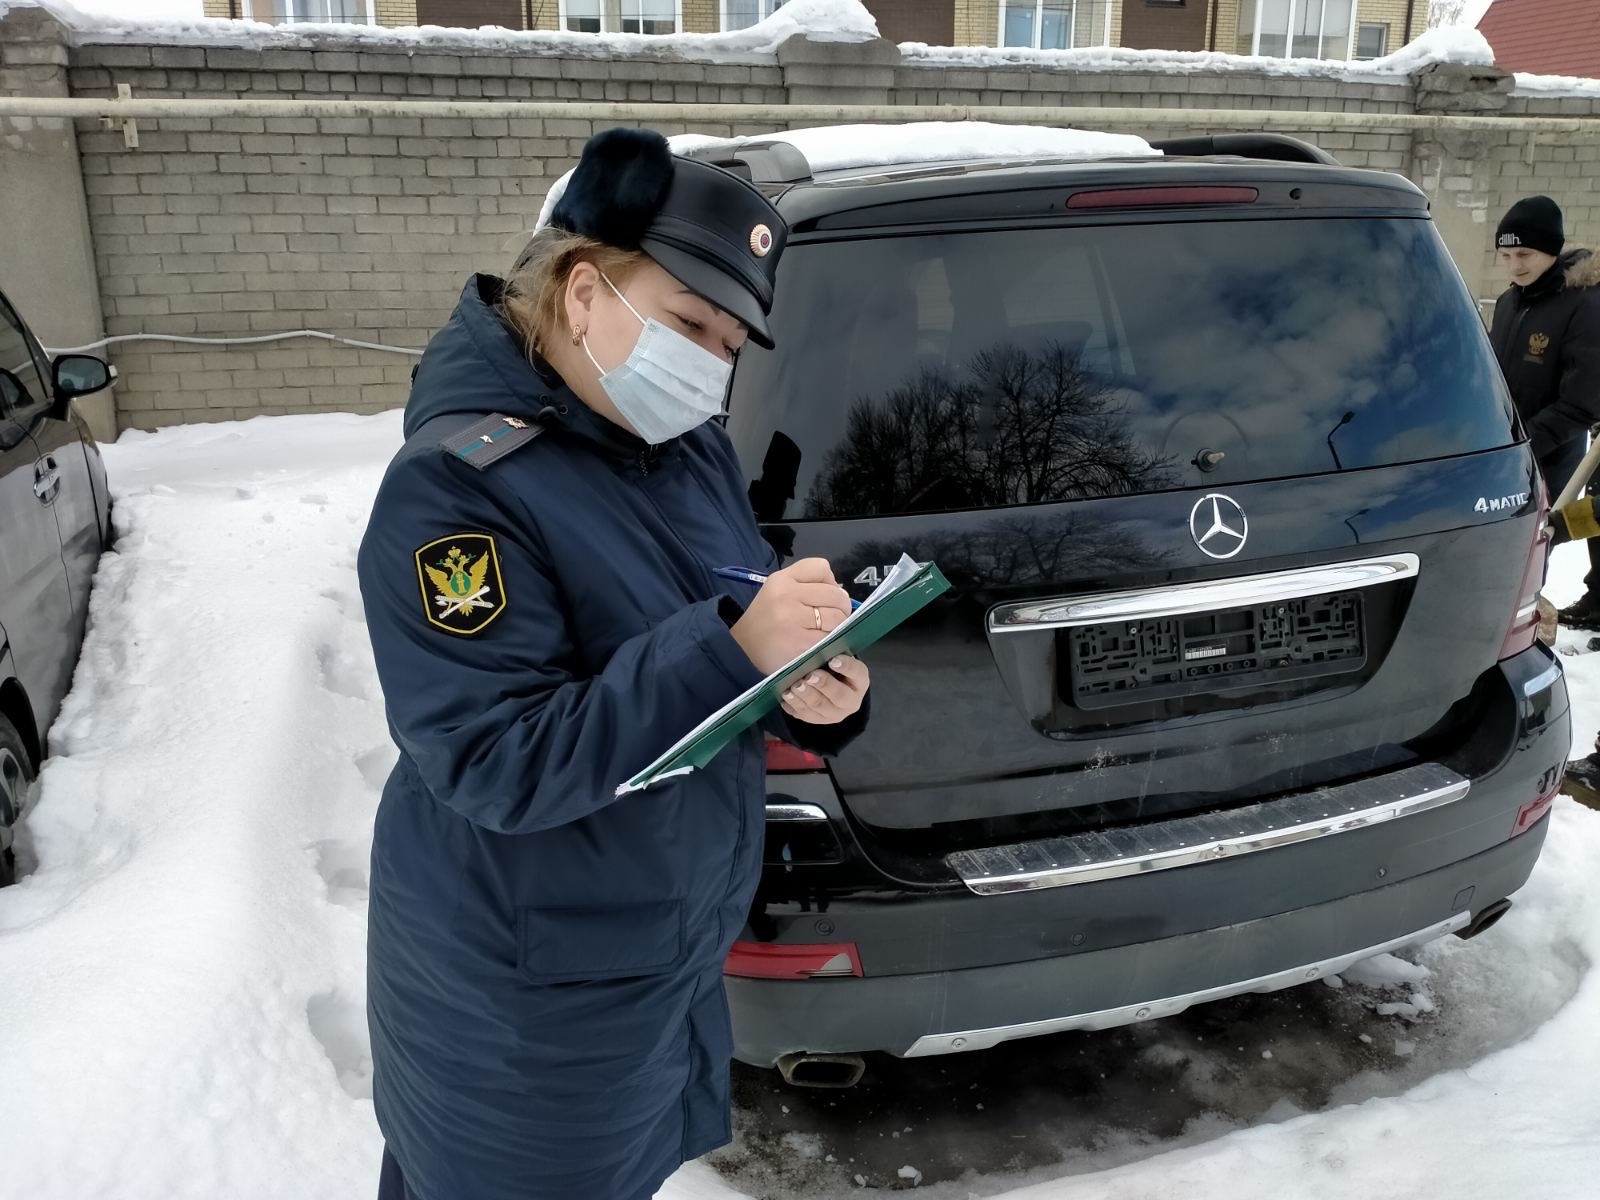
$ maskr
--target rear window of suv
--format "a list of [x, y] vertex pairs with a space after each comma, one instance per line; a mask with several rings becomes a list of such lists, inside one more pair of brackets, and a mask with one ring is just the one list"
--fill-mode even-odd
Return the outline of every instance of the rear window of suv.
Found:
[[1497, 448], [1514, 440], [1510, 402], [1476, 310], [1432, 225], [1420, 219], [1351, 219], [1171, 223], [922, 235], [795, 245], [783, 261], [773, 321], [777, 350], [746, 349], [735, 374], [729, 430], [752, 477], [751, 496], [761, 520], [834, 518], [1035, 504], [1389, 465]]

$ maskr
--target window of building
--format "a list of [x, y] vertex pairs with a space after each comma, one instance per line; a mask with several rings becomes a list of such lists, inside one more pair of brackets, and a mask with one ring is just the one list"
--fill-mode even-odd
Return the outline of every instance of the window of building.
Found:
[[1388, 24], [1372, 24], [1362, 23], [1358, 29], [1355, 59], [1372, 59], [1382, 57], [1388, 52], [1387, 46], [1389, 30]]
[[782, 6], [785, 0], [721, 0], [721, 28], [725, 31], [739, 30], [752, 26], [769, 17]]
[[376, 24], [376, 14], [374, 0], [243, 0], [242, 13], [244, 18], [270, 24], [337, 23]]
[[621, 32], [657, 35], [673, 34], [679, 31], [678, 5], [676, 0], [621, 0]]
[[616, 32], [655, 35], [674, 34], [682, 29], [681, 0], [562, 0], [560, 27], [568, 31], [589, 33]]
[[603, 31], [604, 0], [565, 0], [563, 10], [562, 28], [571, 32], [598, 33]]
[[1110, 45], [1112, 0], [1000, 0], [1000, 30], [1002, 46], [1038, 49], [1063, 49]]
[[1352, 55], [1354, 0], [1242, 0], [1237, 47], [1239, 53], [1272, 57], [1346, 60]]

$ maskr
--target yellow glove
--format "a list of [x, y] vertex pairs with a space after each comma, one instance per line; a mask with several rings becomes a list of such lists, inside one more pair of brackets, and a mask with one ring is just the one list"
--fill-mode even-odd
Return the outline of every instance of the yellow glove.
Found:
[[1600, 515], [1596, 511], [1596, 499], [1592, 497], [1581, 497], [1562, 508], [1553, 512], [1550, 518], [1554, 533], [1553, 544], [1559, 545], [1570, 540], [1583, 540], [1600, 535]]

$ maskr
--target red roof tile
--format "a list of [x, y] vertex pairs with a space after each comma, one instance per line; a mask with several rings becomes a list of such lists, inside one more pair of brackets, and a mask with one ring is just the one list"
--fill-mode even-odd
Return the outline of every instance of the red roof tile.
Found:
[[1504, 69], [1517, 72], [1600, 78], [1600, 0], [1494, 0], [1477, 26], [1493, 47], [1497, 64]]

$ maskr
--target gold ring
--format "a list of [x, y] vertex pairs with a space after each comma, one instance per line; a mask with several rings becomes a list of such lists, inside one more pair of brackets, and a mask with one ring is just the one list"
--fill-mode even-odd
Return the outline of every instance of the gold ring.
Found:
[[818, 631], [822, 630], [821, 616], [819, 607], [814, 607], [813, 609], [815, 622], [815, 627]]

